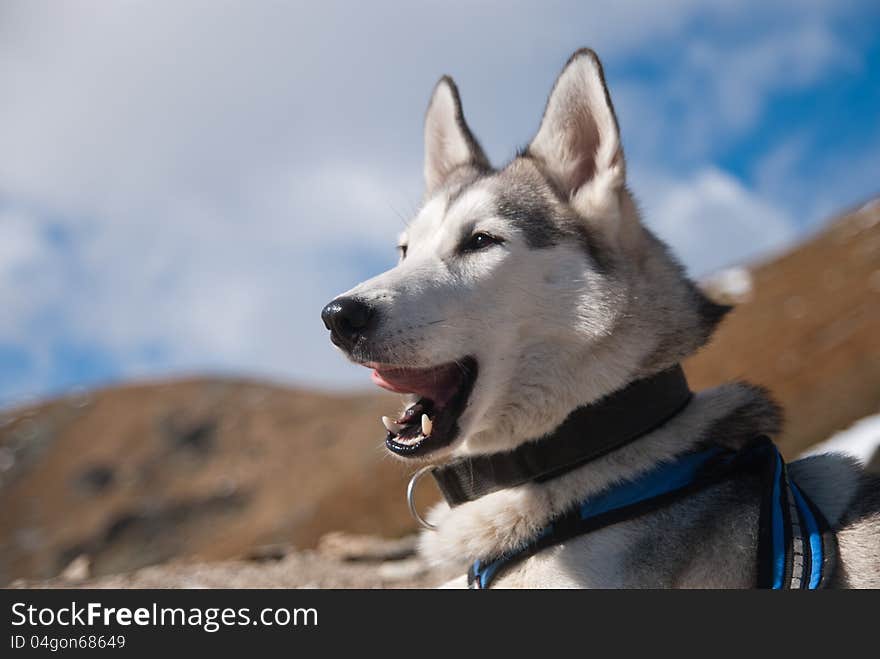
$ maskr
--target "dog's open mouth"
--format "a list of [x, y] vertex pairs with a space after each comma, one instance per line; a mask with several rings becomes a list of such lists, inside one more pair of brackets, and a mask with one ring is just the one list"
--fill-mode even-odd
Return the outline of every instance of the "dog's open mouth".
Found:
[[458, 361], [429, 368], [412, 368], [380, 365], [373, 371], [372, 380], [379, 386], [394, 392], [412, 396], [413, 400], [398, 418], [382, 417], [382, 421], [387, 431], [386, 447], [397, 455], [408, 457], [420, 456], [449, 445], [459, 433], [458, 421], [467, 404], [477, 376], [477, 361], [470, 356]]

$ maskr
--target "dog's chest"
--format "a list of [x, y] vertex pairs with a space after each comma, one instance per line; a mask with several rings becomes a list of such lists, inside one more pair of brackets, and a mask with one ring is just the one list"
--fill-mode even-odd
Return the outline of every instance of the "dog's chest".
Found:
[[514, 566], [499, 577], [493, 586], [499, 588], [618, 588], [625, 587], [638, 579], [633, 572], [634, 564], [630, 544], [639, 533], [629, 524], [622, 524], [615, 527], [603, 529], [586, 536], [575, 538], [561, 545], [549, 548]]
[[584, 536], [536, 554], [499, 577], [492, 588], [661, 588], [678, 587], [725, 588], [748, 588], [754, 581], [753, 563], [734, 546], [726, 557], [712, 550], [706, 554], [668, 543], [650, 541], [631, 524], [623, 524], [616, 527], [604, 529], [588, 536]]
[[734, 501], [724, 494], [736, 487], [728, 483], [719, 489], [642, 516], [599, 529], [543, 550], [504, 571], [492, 584], [493, 588], [648, 588], [692, 587], [711, 588], [744, 588], [753, 586], [756, 578], [755, 552], [758, 520], [756, 506]]

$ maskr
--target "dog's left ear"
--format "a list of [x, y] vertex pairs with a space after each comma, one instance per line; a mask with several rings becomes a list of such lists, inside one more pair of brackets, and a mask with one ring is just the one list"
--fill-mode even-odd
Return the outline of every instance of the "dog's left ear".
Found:
[[482, 149], [465, 122], [458, 90], [452, 78], [445, 76], [436, 85], [426, 114], [424, 135], [425, 149], [424, 173], [426, 186], [426, 194], [429, 195], [444, 183], [452, 172], [463, 166], [469, 166], [481, 171], [490, 171], [490, 164]]
[[604, 78], [602, 66], [596, 54], [592, 50], [582, 49], [572, 55], [556, 82], [549, 98], [539, 131], [528, 148], [527, 154], [538, 161], [556, 185], [580, 212], [587, 216], [605, 215], [614, 210], [619, 202], [619, 194], [625, 183], [625, 165], [617, 121]]

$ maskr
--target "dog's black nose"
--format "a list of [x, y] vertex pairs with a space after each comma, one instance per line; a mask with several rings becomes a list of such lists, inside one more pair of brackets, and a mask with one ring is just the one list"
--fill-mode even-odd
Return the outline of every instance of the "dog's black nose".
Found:
[[331, 333], [331, 340], [338, 346], [350, 350], [365, 331], [370, 320], [373, 315], [373, 309], [363, 301], [356, 298], [342, 297], [332, 301], [323, 308], [321, 315], [324, 324]]

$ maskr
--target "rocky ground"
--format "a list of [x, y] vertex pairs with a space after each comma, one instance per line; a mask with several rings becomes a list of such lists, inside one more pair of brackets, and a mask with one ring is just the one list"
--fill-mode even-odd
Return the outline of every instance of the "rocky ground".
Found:
[[327, 588], [433, 588], [464, 572], [466, 568], [432, 569], [415, 553], [415, 536], [394, 540], [388, 540], [370, 536], [355, 536], [336, 532], [324, 537], [316, 549], [296, 551], [288, 547], [273, 546], [258, 548], [243, 560], [206, 563], [179, 561], [143, 568], [135, 571], [98, 577], [92, 575], [89, 559], [85, 554], [77, 558], [57, 577], [43, 581], [15, 580], [11, 588]]

